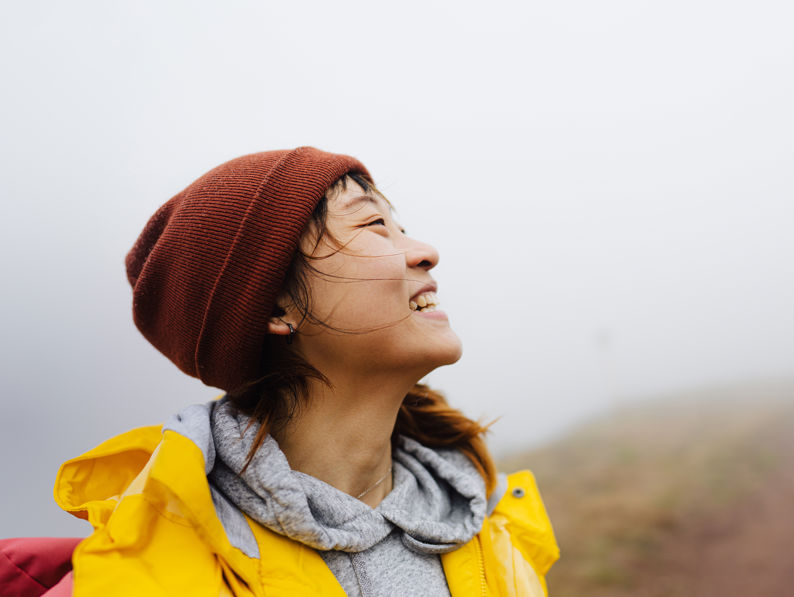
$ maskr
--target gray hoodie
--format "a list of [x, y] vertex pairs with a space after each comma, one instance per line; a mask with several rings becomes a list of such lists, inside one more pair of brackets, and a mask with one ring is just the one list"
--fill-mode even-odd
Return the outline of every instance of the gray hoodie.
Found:
[[481, 476], [466, 456], [456, 450], [432, 450], [407, 437], [401, 437], [393, 454], [393, 489], [377, 507], [373, 508], [314, 477], [292, 470], [275, 440], [269, 435], [244, 473], [240, 474], [258, 428], [256, 424], [250, 426], [248, 417], [236, 412], [229, 402], [223, 400], [205, 405], [189, 407], [171, 419], [165, 426], [192, 439], [204, 452], [210, 486], [217, 513], [233, 545], [252, 557], [263, 557], [242, 512], [269, 529], [317, 550], [347, 593], [352, 596], [441, 596], [449, 594], [439, 554], [454, 550], [468, 541], [480, 530], [487, 508], [484, 484]]

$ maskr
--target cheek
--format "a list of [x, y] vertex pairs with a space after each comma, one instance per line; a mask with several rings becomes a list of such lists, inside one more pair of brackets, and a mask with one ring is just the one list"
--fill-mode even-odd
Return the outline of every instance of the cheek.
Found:
[[357, 330], [385, 325], [409, 314], [407, 298], [408, 294], [404, 257], [400, 255], [377, 257], [358, 257], [346, 256], [342, 259], [329, 259], [321, 270], [325, 275], [317, 279], [311, 288], [315, 316], [332, 326], [349, 330]]

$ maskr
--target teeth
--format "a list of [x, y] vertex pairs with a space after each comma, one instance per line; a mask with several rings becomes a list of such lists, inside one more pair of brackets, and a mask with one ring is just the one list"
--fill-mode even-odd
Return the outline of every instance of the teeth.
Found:
[[439, 303], [437, 296], [434, 292], [427, 292], [420, 295], [413, 300], [409, 302], [409, 306], [412, 311], [421, 310], [426, 311], [435, 310]]

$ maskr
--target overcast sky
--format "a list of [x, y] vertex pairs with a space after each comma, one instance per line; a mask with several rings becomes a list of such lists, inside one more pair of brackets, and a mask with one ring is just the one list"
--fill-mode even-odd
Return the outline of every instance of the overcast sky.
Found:
[[214, 398], [219, 392], [183, 375], [139, 335], [132, 322], [123, 258], [154, 209], [205, 171], [229, 158], [254, 151], [309, 145], [356, 156], [366, 164], [412, 234], [440, 249], [439, 296], [465, 346], [462, 360], [428, 378], [471, 417], [500, 418], [490, 441], [497, 452], [539, 443], [616, 404], [669, 391], [751, 379], [794, 377], [794, 110], [794, 8], [786, 1], [424, 2], [82, 2], [28, 1], [4, 8], [0, 28], [2, 158], [0, 162], [2, 297], [2, 406], [0, 448], [3, 452], [0, 536], [80, 534], [88, 530], [52, 504], [51, 487], [59, 463], [130, 427], [160, 422], [182, 406]]

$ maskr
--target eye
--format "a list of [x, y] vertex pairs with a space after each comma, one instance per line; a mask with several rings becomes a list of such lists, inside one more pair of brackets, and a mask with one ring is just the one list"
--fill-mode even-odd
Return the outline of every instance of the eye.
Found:
[[386, 224], [384, 219], [383, 218], [379, 218], [375, 220], [366, 224], [365, 226], [376, 226], [380, 225], [385, 226]]

